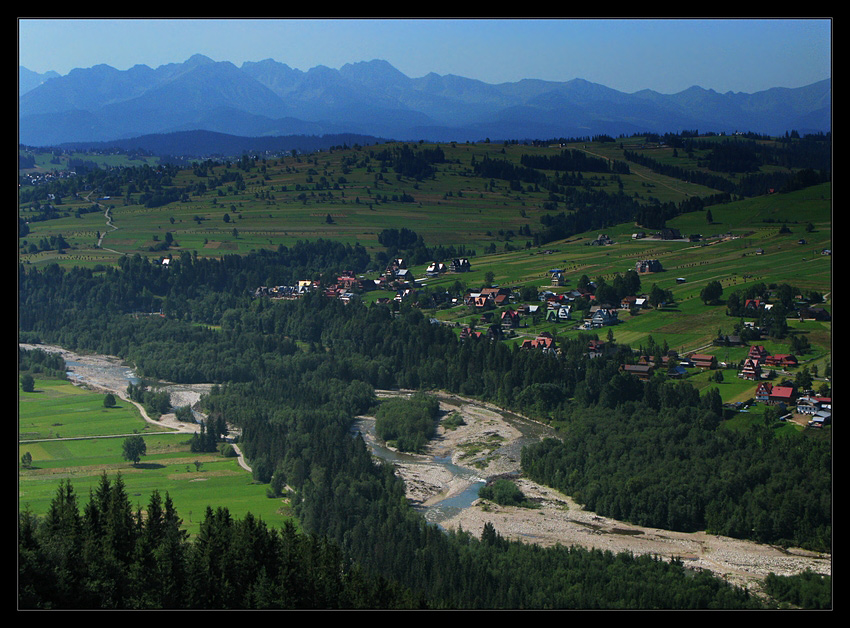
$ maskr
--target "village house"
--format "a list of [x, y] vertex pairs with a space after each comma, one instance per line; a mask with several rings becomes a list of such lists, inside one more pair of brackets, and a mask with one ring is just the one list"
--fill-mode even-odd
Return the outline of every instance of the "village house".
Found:
[[613, 354], [617, 350], [615, 345], [597, 339], [593, 339], [588, 342], [587, 350], [588, 348], [588, 357], [595, 358]]
[[463, 327], [460, 333], [460, 339], [464, 340], [472, 338], [480, 338], [486, 335], [482, 332], [476, 331], [468, 327]]
[[663, 228], [658, 234], [659, 237], [664, 240], [681, 239], [682, 237], [680, 232], [678, 229], [670, 228]]
[[818, 307], [803, 307], [805, 308], [800, 308], [799, 313], [801, 319], [811, 319], [823, 321], [829, 321], [831, 318], [829, 313], [824, 308]]
[[555, 305], [555, 306], [547, 309], [546, 318], [547, 322], [563, 323], [571, 320], [571, 305]]
[[[667, 355], [661, 356], [661, 366], [668, 367], [673, 362], [678, 360], [678, 353], [674, 350], [669, 350]], [[656, 367], [658, 366], [654, 357], [643, 354], [638, 359], [638, 365], [646, 365]]]
[[620, 371], [626, 373], [633, 375], [643, 380], [649, 379], [652, 375], [654, 371], [654, 366], [650, 364], [639, 364], [633, 365], [625, 364], [620, 366]]
[[516, 307], [518, 313], [522, 316], [532, 316], [538, 312], [541, 307], [537, 305], [521, 304]]
[[519, 328], [521, 318], [518, 312], [509, 307], [508, 309], [501, 312], [501, 324], [503, 331], [507, 331], [513, 329]]
[[648, 259], [636, 262], [635, 267], [636, 272], [640, 274], [653, 272], [661, 272], [663, 269], [661, 262], [656, 259]]
[[831, 411], [831, 398], [811, 396], [802, 396], [797, 401], [797, 413], [814, 415], [820, 412]]
[[737, 335], [721, 335], [714, 339], [714, 344], [718, 346], [740, 346], [744, 344], [742, 338]]
[[716, 356], [705, 354], [695, 354], [690, 354], [689, 358], [693, 365], [698, 368], [709, 369], [715, 369], [717, 366], [717, 361]]
[[360, 282], [357, 278], [352, 271], [343, 271], [342, 275], [338, 277], [336, 281], [337, 285], [345, 288], [349, 290], [352, 290], [360, 287]]
[[759, 365], [765, 363], [768, 353], [764, 346], [756, 345], [751, 346], [747, 357], [757, 361]]
[[319, 286], [319, 282], [315, 280], [299, 280], [297, 283], [297, 288], [298, 292], [302, 294], [311, 291], [315, 289]]
[[794, 388], [789, 386], [773, 386], [771, 391], [770, 391], [768, 403], [772, 405], [780, 405], [778, 404], [790, 405], [794, 402], [795, 394]]
[[523, 341], [520, 348], [526, 350], [532, 350], [530, 349], [540, 350], [544, 352], [556, 352], [556, 347], [554, 339], [548, 332], [543, 332], [534, 339], [527, 339]]
[[819, 411], [813, 415], [811, 420], [806, 424], [810, 427], [823, 427], [823, 426], [831, 423], [831, 411]]
[[770, 382], [762, 382], [758, 384], [754, 397], [756, 402], [763, 403], [768, 403], [770, 399], [770, 394], [772, 390], [773, 386]]
[[464, 298], [464, 304], [469, 307], [473, 307], [477, 309], [488, 309], [501, 306], [506, 305], [510, 302], [512, 295], [510, 288], [491, 288], [483, 288], [480, 292], [468, 292]]
[[608, 308], [598, 308], [592, 315], [589, 321], [591, 327], [594, 328], [616, 325], [619, 321], [618, 317], [618, 313], [616, 310]]
[[773, 385], [768, 382], [761, 382], [757, 388], [755, 395], [755, 401], [771, 405], [792, 405], [796, 396], [794, 388], [790, 386]]
[[786, 354], [776, 354], [774, 355], [769, 355], [765, 357], [765, 364], [769, 366], [777, 366], [785, 368], [791, 367], [795, 367], [798, 365], [798, 361], [794, 355]]
[[742, 369], [738, 375], [739, 378], [756, 381], [761, 379], [761, 367], [757, 359], [747, 357], [744, 361]]
[[744, 304], [744, 310], [754, 310], [756, 311], [765, 308], [766, 306], [765, 302], [760, 299], [757, 298], [753, 299], [747, 299]]
[[431, 262], [426, 269], [426, 275], [430, 277], [435, 277], [442, 273], [446, 272], [447, 268], [445, 264], [441, 262]]
[[407, 268], [405, 260], [402, 258], [396, 258], [390, 262], [387, 267], [384, 274], [386, 277], [391, 278], [397, 277], [400, 270], [406, 270]]
[[468, 259], [464, 258], [457, 258], [452, 260], [449, 266], [450, 271], [456, 273], [463, 272], [467, 272], [471, 270], [471, 265]]

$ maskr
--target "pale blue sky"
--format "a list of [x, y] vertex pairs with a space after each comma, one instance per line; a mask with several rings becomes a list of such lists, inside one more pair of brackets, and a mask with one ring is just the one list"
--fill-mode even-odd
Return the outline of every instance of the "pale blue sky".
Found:
[[578, 77], [629, 93], [646, 88], [673, 94], [694, 85], [720, 92], [755, 92], [774, 87], [798, 87], [831, 77], [831, 18], [797, 19], [277, 19], [74, 19], [20, 18], [19, 23], [19, 64], [39, 73], [51, 70], [64, 74], [75, 68], [106, 64], [123, 71], [139, 63], [154, 68], [167, 63], [180, 63], [197, 53], [239, 66], [246, 61], [258, 61], [270, 58], [305, 72], [318, 64], [337, 69], [343, 64], [382, 58], [413, 79], [431, 72], [458, 75], [494, 84], [531, 78], [565, 82]]

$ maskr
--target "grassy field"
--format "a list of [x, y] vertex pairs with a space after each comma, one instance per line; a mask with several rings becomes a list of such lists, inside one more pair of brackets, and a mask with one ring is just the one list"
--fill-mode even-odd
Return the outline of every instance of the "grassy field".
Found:
[[[241, 517], [250, 512], [272, 526], [280, 525], [289, 517], [285, 500], [267, 498], [265, 485], [255, 484], [250, 474], [240, 467], [235, 458], [226, 458], [216, 453], [192, 453], [189, 444], [189, 435], [172, 433], [149, 427], [133, 406], [119, 399], [117, 407], [107, 409], [102, 406], [103, 395], [84, 391], [67, 382], [37, 379], [34, 393], [20, 393], [19, 402], [20, 427], [18, 458], [28, 452], [32, 457], [32, 467], [19, 470], [19, 509], [29, 507], [34, 514], [46, 514], [60, 479], [70, 479], [77, 494], [81, 511], [104, 471], [112, 478], [120, 473], [132, 504], [144, 509], [154, 489], [171, 496], [187, 530], [192, 534], [197, 533], [206, 507], [226, 506], [234, 517]], [[136, 466], [122, 458], [124, 434], [142, 434], [148, 451]]]
[[104, 394], [90, 392], [74, 386], [70, 383], [57, 380], [44, 379], [37, 381], [35, 392], [19, 392], [19, 439], [26, 440], [91, 437], [139, 433], [144, 435], [166, 430], [142, 420], [135, 406], [117, 397], [115, 406], [108, 408], [103, 406]]
[[[440, 144], [446, 158], [433, 177], [413, 180], [381, 167], [375, 156], [384, 146], [330, 150], [306, 156], [259, 159], [243, 175], [244, 188], [225, 183], [163, 207], [147, 208], [138, 203], [138, 193], [103, 200], [94, 192], [63, 200], [64, 217], [30, 224], [30, 233], [19, 242], [20, 262], [37, 266], [52, 262], [93, 267], [116, 263], [120, 256], [138, 254], [154, 260], [185, 252], [213, 258], [321, 238], [361, 244], [371, 252], [379, 251], [378, 235], [383, 229], [407, 227], [422, 236], [428, 246], [464, 246], [472, 263], [472, 272], [420, 280], [423, 285], [446, 290], [459, 281], [473, 289], [481, 288], [489, 271], [500, 286], [550, 288], [549, 270], [563, 268], [566, 284], [554, 291], [574, 289], [582, 276], [608, 280], [633, 268], [639, 259], [658, 259], [665, 270], [641, 276], [641, 290], [648, 293], [653, 285], [672, 292], [675, 302], [669, 307], [620, 314], [621, 323], [611, 328], [615, 341], [637, 348], [652, 340], [683, 353], [697, 351], [714, 354], [723, 362], [740, 362], [747, 349], [712, 347], [711, 342], [718, 332], [731, 335], [738, 320], [727, 316], [724, 305], [705, 305], [699, 293], [711, 281], [720, 281], [724, 296], [755, 282], [788, 285], [825, 295], [824, 308], [832, 312], [832, 257], [822, 252], [832, 249], [832, 184], [824, 184], [791, 193], [743, 199], [710, 207], [711, 221], [705, 210], [681, 215], [666, 223], [684, 234], [703, 234], [700, 243], [631, 238], [641, 227], [627, 222], [535, 247], [531, 236], [519, 234], [525, 225], [539, 231], [541, 216], [570, 210], [559, 202], [553, 209], [548, 192], [529, 186], [512, 189], [508, 182], [473, 176], [474, 163], [490, 158], [519, 164], [523, 154], [558, 155], [565, 147], [491, 144]], [[708, 197], [718, 191], [652, 172], [631, 162], [630, 173], [617, 178], [583, 172], [591, 189], [622, 194], [647, 202], [678, 203], [691, 196]], [[106, 413], [95, 398], [72, 422], [73, 402], [60, 419], [22, 398], [22, 432], [85, 436], [99, 430], [124, 430], [119, 407]], [[623, 162], [625, 150], [637, 150], [660, 162], [698, 169], [705, 153], [675, 155], [673, 149], [658, 147], [643, 149], [637, 139], [631, 142], [580, 142], [566, 147]], [[799, 362], [822, 373], [832, 361], [832, 322], [787, 320], [791, 334], [805, 335], [812, 348]], [[751, 398], [755, 385], [737, 380], [731, 369], [722, 384], [709, 383], [705, 375], [693, 371], [688, 379], [701, 388], [716, 384], [727, 403]], [[564, 338], [579, 333], [574, 324], [539, 323], [520, 328], [511, 343], [548, 331]], [[181, 171], [171, 183], [180, 187], [208, 182], [238, 168], [222, 164], [209, 168], [206, 178], [191, 169]], [[464, 324], [479, 320], [479, 315], [462, 306], [425, 313], [443, 321]], [[29, 253], [29, 244], [60, 234], [70, 243], [68, 250]], [[760, 341], [770, 353], [791, 353], [789, 339]], [[108, 227], [103, 212], [75, 214], [76, 208], [89, 208], [95, 203], [108, 210], [115, 227]], [[615, 242], [607, 247], [589, 245], [603, 231]], [[373, 291], [363, 296], [367, 302], [395, 293]], [[174, 238], [168, 251], [151, 251], [168, 237]], [[425, 277], [425, 265], [410, 269], [417, 278]], [[102, 248], [94, 247], [98, 233], [106, 233]], [[26, 219], [30, 208], [20, 207], [20, 215]], [[400, 202], [405, 195], [414, 202]]]

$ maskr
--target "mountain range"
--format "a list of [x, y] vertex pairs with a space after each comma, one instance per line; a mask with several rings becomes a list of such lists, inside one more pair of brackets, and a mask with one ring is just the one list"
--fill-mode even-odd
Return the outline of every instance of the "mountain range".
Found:
[[411, 79], [383, 59], [347, 64], [336, 70], [321, 65], [303, 72], [271, 59], [237, 65], [196, 54], [183, 63], [166, 64], [155, 69], [140, 64], [122, 72], [105, 64], [74, 70], [63, 76], [51, 72], [42, 76], [19, 67], [19, 142], [31, 146], [50, 146], [76, 142], [103, 142], [143, 136], [201, 130], [241, 137], [310, 136], [356, 134], [399, 140], [457, 141], [545, 139], [691, 130], [731, 133], [738, 131], [781, 136], [792, 129], [804, 134], [831, 131], [831, 78], [800, 88], [775, 88], [751, 94], [730, 92], [723, 94], [696, 86], [670, 96], [646, 89], [629, 94], [581, 79], [559, 82], [530, 79], [496, 85], [454, 75], [429, 74]]

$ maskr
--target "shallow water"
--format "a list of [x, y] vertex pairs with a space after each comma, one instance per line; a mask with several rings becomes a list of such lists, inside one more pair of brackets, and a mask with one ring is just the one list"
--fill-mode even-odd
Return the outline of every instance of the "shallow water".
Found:
[[[486, 484], [486, 480], [476, 471], [453, 464], [450, 457], [433, 457], [429, 460], [423, 460], [423, 456], [414, 456], [394, 451], [383, 446], [375, 436], [374, 429], [374, 421], [365, 419], [357, 419], [352, 428], [352, 434], [362, 433], [373, 454], [382, 460], [391, 463], [402, 463], [431, 464], [438, 466], [450, 472], [453, 478], [469, 483], [466, 489], [460, 493], [430, 504], [415, 506], [416, 510], [422, 513], [428, 522], [438, 524], [451, 518], [470, 506], [477, 499], [480, 488]], [[523, 445], [535, 442], [552, 433], [551, 429], [508, 412], [496, 410], [506, 421], [523, 435], [518, 439], [499, 448], [499, 454], [511, 459], [519, 461]]]
[[125, 380], [129, 384], [137, 385], [142, 381], [136, 375], [133, 369], [130, 367], [118, 364], [109, 364], [99, 365], [85, 364], [70, 359], [66, 359], [67, 375], [70, 380], [85, 383], [97, 384], [105, 380]]

